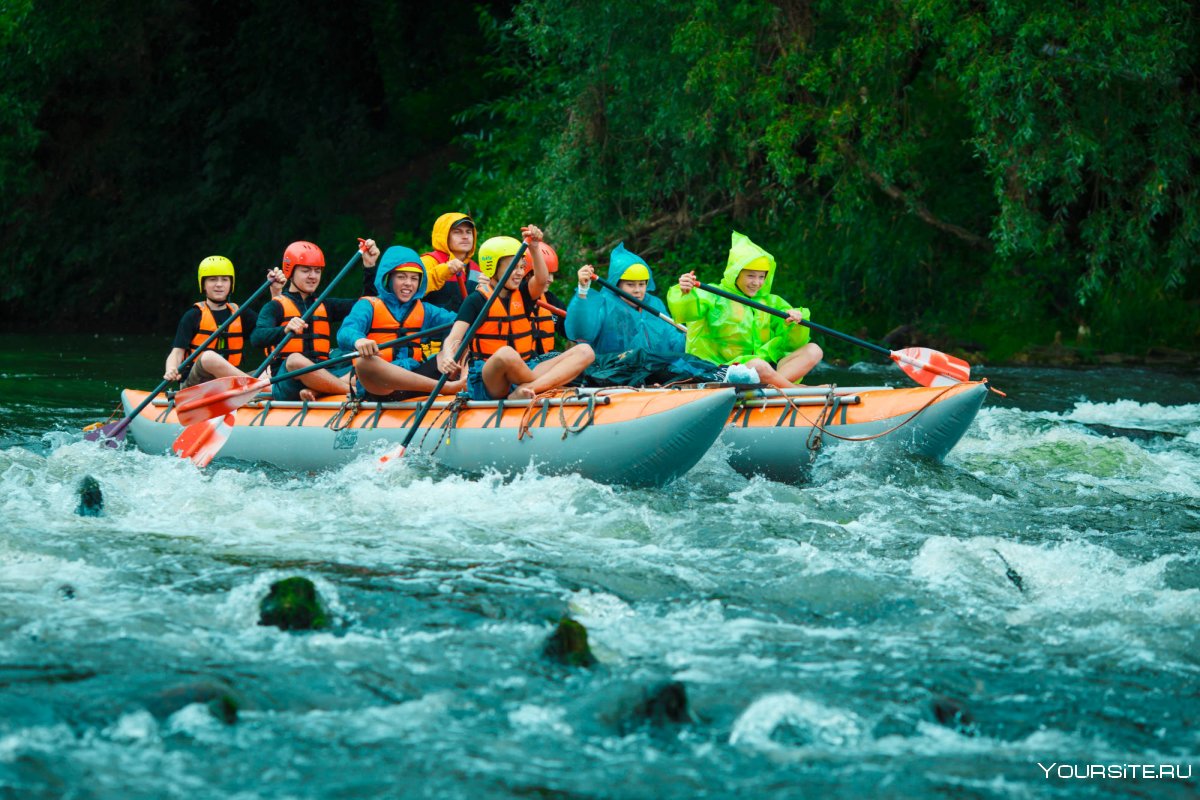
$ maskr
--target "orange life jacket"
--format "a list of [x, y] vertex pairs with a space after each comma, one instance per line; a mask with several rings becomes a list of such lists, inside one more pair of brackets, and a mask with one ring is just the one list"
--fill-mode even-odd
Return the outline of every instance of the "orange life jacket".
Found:
[[535, 329], [535, 347], [539, 355], [551, 352], [555, 349], [555, 318], [552, 312], [536, 304], [532, 315]]
[[533, 333], [533, 325], [531, 315], [524, 307], [522, 293], [518, 290], [509, 294], [507, 311], [504, 306], [502, 297], [497, 299], [489, 308], [488, 316], [478, 329], [471, 343], [471, 351], [478, 356], [485, 357], [492, 355], [505, 345], [513, 347], [524, 361], [528, 361], [538, 354]]
[[[322, 302], [307, 320], [308, 327], [303, 334], [292, 338], [281, 350], [281, 354], [300, 353], [314, 362], [328, 360], [332, 345], [328, 315]], [[280, 327], [286, 327], [291, 319], [303, 316], [294, 301], [286, 295], [282, 294], [271, 299], [283, 307], [283, 317], [280, 322]], [[265, 352], [270, 353], [272, 348], [267, 348]]]
[[[385, 342], [421, 331], [424, 324], [425, 314], [424, 303], [417, 301], [402, 324], [398, 321], [381, 298], [371, 296], [364, 298], [372, 304], [373, 316], [366, 336], [380, 344]], [[425, 360], [426, 352], [419, 338], [401, 346], [408, 351], [407, 356], [419, 362]], [[387, 361], [392, 361], [395, 355], [394, 348], [380, 349], [380, 357]]]
[[[215, 339], [207, 348], [221, 355], [234, 366], [240, 365], [244, 349], [244, 339], [241, 319], [238, 315], [238, 305], [229, 302], [228, 306], [233, 316], [233, 321], [221, 336]], [[196, 307], [200, 309], [200, 320], [197, 331], [193, 336], [190, 343], [191, 347], [184, 355], [189, 355], [207, 339], [219, 326], [212, 311], [206, 302], [196, 302]]]

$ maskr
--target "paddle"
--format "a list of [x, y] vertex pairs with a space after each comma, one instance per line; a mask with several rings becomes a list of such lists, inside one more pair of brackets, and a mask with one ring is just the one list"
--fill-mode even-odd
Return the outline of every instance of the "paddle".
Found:
[[[528, 246], [528, 241], [523, 241], [511, 260], [502, 277], [496, 284], [496, 288], [486, 299], [478, 315], [465, 334], [452, 359], [460, 364], [476, 332], [488, 317], [489, 310], [498, 297], [501, 291], [522, 259]], [[434, 389], [414, 415], [404, 440], [398, 447], [382, 455], [378, 460], [381, 466], [393, 459], [402, 457], [414, 437], [421, 423], [438, 396], [448, 377], [447, 373], [442, 373]]]
[[[892, 351], [884, 347], [835, 330], [808, 320], [802, 320], [801, 324], [826, 334], [889, 357], [914, 381], [924, 386], [940, 386], [951, 385], [970, 380], [970, 366], [966, 361], [929, 348], [908, 348], [898, 351]], [[700, 282], [695, 287], [784, 319], [789, 318], [785, 312], [762, 304], [744, 296], [731, 293], [717, 287]]]
[[[271, 379], [233, 376], [216, 379], [184, 389], [176, 395], [176, 416], [181, 424], [188, 426], [214, 418], [235, 410], [246, 404], [254, 395], [275, 383], [321, 369], [348, 363], [360, 356], [356, 351], [307, 366]], [[430, 337], [449, 330], [453, 323], [448, 323], [384, 342], [379, 345], [381, 350], [396, 347], [422, 337]]]
[[[236, 422], [234, 411], [246, 403], [259, 391], [276, 382], [319, 369], [348, 362], [360, 356], [355, 352], [305, 367], [271, 380], [232, 376], [213, 380], [185, 390], [204, 389], [187, 396], [182, 392], [176, 398], [184, 396], [184, 402], [176, 406], [177, 418], [187, 426], [175, 440], [171, 448], [179, 457], [191, 459], [198, 467], [204, 467], [217, 455], [230, 435]], [[447, 331], [454, 323], [448, 323], [379, 344], [381, 349], [398, 346], [417, 338]]]
[[[109, 423], [88, 432], [85, 436], [86, 441], [94, 441], [103, 438], [105, 446], [116, 447], [125, 437], [126, 431], [131, 421], [137, 416], [173, 381], [169, 379], [164, 379], [132, 412], [116, 423]], [[221, 335], [238, 318], [239, 314], [233, 313], [180, 363], [176, 369], [181, 372], [198, 358], [208, 345]], [[272, 281], [268, 278], [238, 309], [249, 307], [259, 296], [271, 286]]]
[[554, 315], [565, 318], [567, 314], [565, 310], [557, 307], [539, 298], [536, 302], [539, 307], [548, 311]]
[[631, 303], [640, 310], [642, 310], [652, 314], [663, 320], [682, 332], [686, 332], [686, 326], [679, 324], [671, 317], [655, 309], [634, 297], [617, 286], [594, 274], [592, 280], [602, 287], [611, 291]]

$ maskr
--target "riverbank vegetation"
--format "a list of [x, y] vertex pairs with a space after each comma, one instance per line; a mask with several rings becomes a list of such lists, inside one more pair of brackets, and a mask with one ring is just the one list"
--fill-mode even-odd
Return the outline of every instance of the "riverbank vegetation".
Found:
[[6, 330], [169, 331], [194, 293], [194, 264], [213, 251], [229, 255], [246, 277], [267, 268], [293, 238], [316, 240], [337, 267], [351, 256], [358, 234], [426, 249], [431, 221], [445, 209], [469, 210], [487, 235], [542, 221], [569, 271], [623, 240], [657, 266], [662, 285], [687, 268], [718, 276], [734, 228], [774, 251], [782, 266], [776, 289], [831, 327], [1000, 360], [1059, 346], [1088, 361], [1109, 352], [1200, 352], [1200, 206], [1197, 14], [1187, 2], [1023, 3], [770, 2], [750, 0], [572, 2], [535, 0], [479, 6], [454, 0], [415, 10], [376, 0], [328, 4], [177, 2], [25, 2], [0, 10], [0, 241]]

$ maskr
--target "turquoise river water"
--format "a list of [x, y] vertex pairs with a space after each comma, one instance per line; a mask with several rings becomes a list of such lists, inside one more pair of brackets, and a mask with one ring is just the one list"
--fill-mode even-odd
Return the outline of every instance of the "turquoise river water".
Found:
[[[109, 415], [121, 386], [154, 386], [166, 348], [160, 338], [0, 337], [0, 798], [491, 798], [894, 797], [898, 798], [1197, 797], [1200, 786], [1200, 375], [1141, 370], [978, 369], [1010, 397], [992, 397], [944, 464], [881, 457], [867, 444], [823, 453], [807, 486], [742, 478], [727, 466], [720, 442], [686, 478], [660, 490], [629, 490], [535, 472], [467, 480], [409, 458], [382, 474], [364, 462], [313, 475], [217, 462], [204, 470], [172, 457], [83, 442], [80, 426]], [[296, 575], [311, 578], [334, 617], [329, 631], [296, 633], [258, 625], [258, 606], [273, 581]], [[544, 641], [564, 614], [586, 625], [598, 663], [591, 669], [554, 664], [541, 655]], [[905, 385], [905, 376], [882, 364], [815, 372], [812, 383]], [[642, 713], [657, 686], [680, 682], [690, 703], [682, 722]], [[102, 516], [79, 516], [79, 485], [86, 475], [97, 479], [105, 499]], [[234, 699], [237, 721], [212, 713], [214, 695]], [[1161, 432], [1110, 437], [1101, 425]]]

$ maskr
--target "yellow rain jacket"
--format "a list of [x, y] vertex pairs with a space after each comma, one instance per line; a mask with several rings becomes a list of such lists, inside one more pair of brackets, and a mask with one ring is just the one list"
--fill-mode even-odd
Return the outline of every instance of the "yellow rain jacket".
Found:
[[[675, 320], [687, 325], [686, 353], [719, 364], [742, 362], [758, 357], [774, 364], [809, 341], [809, 329], [805, 326], [787, 324], [783, 319], [695, 288], [685, 296], [677, 284], [668, 291], [667, 303]], [[796, 307], [771, 292], [776, 267], [775, 258], [742, 234], [733, 231], [730, 250], [724, 274], [718, 286], [726, 291], [744, 296], [736, 283], [741, 270], [756, 259], [765, 258], [768, 265], [765, 282], [752, 299], [762, 304], [785, 312]], [[806, 319], [810, 316], [808, 309], [800, 309]]]
[[[469, 217], [465, 214], [453, 212], [444, 214], [438, 217], [434, 224], [431, 236], [431, 242], [433, 250], [449, 254], [448, 241], [448, 235], [452, 225], [460, 220]], [[450, 278], [451, 274], [447, 265], [439, 262], [430, 254], [421, 255], [422, 262], [425, 266], [428, 279], [428, 292], [432, 293], [442, 288]], [[471, 258], [475, 252], [474, 247], [465, 260], [470, 266]], [[476, 232], [476, 244], [479, 236]]]

